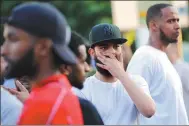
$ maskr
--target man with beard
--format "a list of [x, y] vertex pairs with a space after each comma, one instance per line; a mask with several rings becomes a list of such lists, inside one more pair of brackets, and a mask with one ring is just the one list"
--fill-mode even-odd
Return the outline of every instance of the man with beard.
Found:
[[[23, 106], [21, 102], [14, 96], [12, 95], [5, 89], [1, 86], [1, 125], [16, 125], [17, 122], [21, 113], [21, 112]], [[3, 78], [5, 69], [6, 69], [7, 64], [1, 55], [0, 60], [1, 65], [0, 68], [1, 68], [0, 71], [0, 78]]]
[[[86, 58], [87, 54], [86, 53], [86, 49], [84, 40], [78, 33], [74, 32], [72, 32], [71, 39], [69, 46], [73, 53], [76, 55], [78, 62], [76, 65], [70, 65], [62, 64], [60, 67], [60, 72], [68, 76], [69, 81], [71, 82], [72, 88], [74, 91], [78, 91], [78, 89], [82, 89], [83, 87], [83, 83], [85, 79], [85, 73], [88, 69], [88, 65], [86, 62]], [[84, 124], [85, 125], [103, 125], [103, 122], [97, 110], [96, 109], [89, 101], [79, 97], [79, 100], [83, 116]], [[23, 104], [28, 97], [29, 97], [29, 93], [31, 88], [30, 86], [28, 77], [25, 76], [20, 79], [15, 83], [18, 88], [20, 91], [15, 90], [10, 88], [7, 88], [9, 92], [13, 94], [14, 94]]]
[[4, 35], [5, 41], [1, 47], [1, 53], [7, 64], [8, 62], [7, 68], [5, 71], [5, 76], [7, 79], [12, 78], [19, 78], [24, 76], [28, 76], [32, 85], [32, 89], [29, 97], [24, 103], [24, 107], [19, 121], [18, 122], [19, 125], [24, 124], [28, 124], [32, 125], [36, 124], [41, 125], [48, 124], [83, 124], [83, 120], [81, 110], [79, 103], [78, 98], [72, 93], [71, 86], [66, 76], [61, 74], [59, 70], [60, 65], [64, 63], [67, 64], [77, 64], [76, 58], [67, 46], [70, 40], [71, 32], [66, 20], [62, 14], [53, 6], [51, 4], [38, 2], [27, 2], [29, 3], [24, 3], [13, 8], [11, 15], [6, 22], [4, 26]]
[[[73, 53], [76, 55], [78, 62], [76, 65], [64, 65], [66, 64], [61, 65], [60, 71], [68, 76], [68, 78], [73, 87], [71, 88], [76, 92], [83, 88], [83, 83], [85, 79], [85, 75], [88, 70], [88, 65], [86, 61], [87, 55], [86, 50], [86, 46], [85, 40], [82, 36], [75, 32], [72, 32], [71, 39], [69, 46]], [[103, 125], [103, 122], [98, 112], [92, 103], [89, 101], [79, 97], [79, 99], [82, 111], [84, 121], [84, 125]]]
[[147, 13], [146, 20], [150, 35], [149, 40], [149, 44], [139, 48], [134, 54], [128, 66], [127, 71], [132, 74], [137, 74], [141, 76], [145, 79], [148, 84], [151, 95], [156, 104], [156, 113], [152, 118], [148, 119], [141, 115], [140, 115], [138, 120], [140, 124], [145, 125], [184, 125], [188, 124], [188, 122], [182, 94], [182, 85], [179, 76], [171, 63], [166, 55], [165, 50], [170, 43], [175, 43], [178, 41], [179, 31], [180, 30], [178, 12], [176, 8], [169, 4], [155, 4], [148, 9]]
[[103, 24], [99, 24], [93, 27], [89, 35], [90, 41], [92, 44], [89, 50], [90, 55], [95, 59], [97, 70], [94, 76], [88, 77], [84, 83], [84, 87], [80, 93], [76, 92], [78, 96], [82, 96], [93, 103], [99, 112], [102, 118], [105, 125], [120, 125], [135, 124], [137, 119], [138, 112], [142, 113], [145, 116], [149, 118], [155, 113], [155, 105], [149, 93], [148, 87], [145, 81], [141, 77], [133, 75], [128, 75], [125, 70], [123, 66], [123, 59], [122, 55], [121, 44], [126, 42], [126, 39], [122, 38], [119, 28], [114, 25], [105, 23]]

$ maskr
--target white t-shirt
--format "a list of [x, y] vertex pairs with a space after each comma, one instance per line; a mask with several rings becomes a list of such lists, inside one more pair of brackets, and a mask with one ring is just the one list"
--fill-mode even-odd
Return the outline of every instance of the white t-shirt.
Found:
[[[87, 78], [84, 84], [84, 88], [83, 88], [80, 93], [79, 90], [73, 89], [77, 95], [90, 101], [94, 104], [98, 111], [105, 125], [128, 125], [137, 124], [137, 119], [138, 111], [132, 100], [128, 94], [124, 87], [118, 79], [116, 82], [112, 83], [103, 82], [97, 79], [95, 75], [91, 76], [92, 77]], [[149, 91], [148, 86], [144, 79], [142, 77], [134, 75], [130, 76], [133, 81], [149, 95]]]
[[136, 74], [141, 76], [145, 79], [149, 86], [150, 93], [152, 97], [156, 104], [156, 111], [154, 116], [150, 118], [146, 118], [140, 114], [139, 119], [139, 124], [145, 125], [147, 124], [154, 125], [152, 124], [166, 125], [170, 124], [171, 125], [183, 124], [181, 125], [188, 124], [188, 123], [185, 106], [184, 107], [182, 88], [181, 80], [180, 80], [179, 76], [171, 63], [168, 59], [167, 55], [163, 52], [150, 46], [145, 45], [147, 46], [140, 47], [134, 54], [128, 66], [127, 71], [132, 74]]
[[23, 105], [16, 97], [12, 95], [6, 90], [1, 87], [1, 125], [16, 125], [22, 111]]

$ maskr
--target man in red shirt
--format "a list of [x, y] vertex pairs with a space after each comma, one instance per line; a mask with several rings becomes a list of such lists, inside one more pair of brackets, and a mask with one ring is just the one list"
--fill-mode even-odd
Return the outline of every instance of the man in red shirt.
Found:
[[63, 15], [53, 6], [47, 3], [34, 2], [30, 2], [19, 5], [13, 9], [11, 15], [6, 22], [4, 26], [4, 35], [5, 41], [1, 47], [1, 53], [8, 65], [5, 71], [5, 78], [12, 78], [14, 77], [19, 78], [25, 76], [29, 76], [32, 84], [32, 89], [31, 94], [27, 100], [25, 101], [23, 111], [18, 122], [19, 125], [28, 124], [32, 125], [36, 124], [40, 125], [47, 124], [83, 124], [83, 120], [81, 110], [78, 99], [71, 91], [71, 86], [68, 80], [65, 75], [61, 75], [58, 69], [61, 64], [76, 64], [76, 59], [73, 53], [69, 50], [68, 46], [70, 39], [71, 31]]

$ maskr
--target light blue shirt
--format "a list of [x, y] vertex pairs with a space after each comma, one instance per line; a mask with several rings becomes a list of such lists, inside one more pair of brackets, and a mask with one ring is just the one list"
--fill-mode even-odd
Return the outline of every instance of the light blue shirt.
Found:
[[15, 80], [14, 78], [10, 79], [5, 79], [3, 85], [3, 86], [7, 88], [11, 88], [16, 89]]
[[21, 113], [23, 105], [16, 97], [12, 95], [7, 91], [1, 87], [1, 125], [16, 125]]

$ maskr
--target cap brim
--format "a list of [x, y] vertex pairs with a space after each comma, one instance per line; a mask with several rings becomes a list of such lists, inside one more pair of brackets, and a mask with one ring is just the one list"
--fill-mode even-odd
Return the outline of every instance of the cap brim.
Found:
[[53, 46], [55, 50], [55, 51], [60, 58], [62, 59], [65, 64], [72, 65], [77, 64], [77, 59], [75, 55], [74, 54], [67, 45], [63, 45], [55, 44]]
[[126, 40], [128, 39], [123, 38], [120, 38], [116, 39], [107, 39], [100, 41], [99, 41], [92, 43], [91, 47], [95, 46], [93, 45], [101, 44], [109, 42], [111, 43], [122, 44], [128, 41]]
[[[77, 63], [77, 61], [76, 56], [75, 56], [67, 45], [53, 44], [53, 46], [55, 49], [55, 51], [60, 58], [62, 59], [63, 63], [70, 65], [78, 64]], [[9, 18], [7, 17], [0, 17], [1, 21], [1, 24], [4, 24], [9, 22]]]

